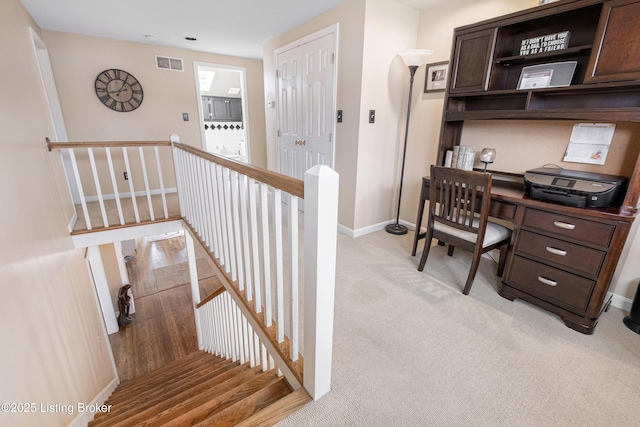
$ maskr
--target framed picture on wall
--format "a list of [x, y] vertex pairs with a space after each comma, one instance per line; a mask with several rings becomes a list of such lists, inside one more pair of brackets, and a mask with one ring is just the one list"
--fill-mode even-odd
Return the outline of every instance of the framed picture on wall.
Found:
[[441, 62], [427, 64], [425, 80], [424, 93], [432, 92], [445, 91], [446, 87], [449, 67], [449, 61], [445, 61]]

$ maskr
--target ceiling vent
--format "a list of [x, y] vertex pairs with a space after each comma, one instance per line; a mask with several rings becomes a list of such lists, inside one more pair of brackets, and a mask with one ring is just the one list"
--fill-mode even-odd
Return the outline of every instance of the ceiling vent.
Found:
[[163, 56], [155, 55], [156, 63], [156, 69], [179, 71], [184, 71], [183, 64], [183, 60], [180, 58], [175, 58]]

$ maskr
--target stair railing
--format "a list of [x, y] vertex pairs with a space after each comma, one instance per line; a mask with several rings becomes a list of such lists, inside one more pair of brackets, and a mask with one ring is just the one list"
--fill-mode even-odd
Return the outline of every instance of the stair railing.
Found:
[[[75, 201], [81, 208], [87, 231], [91, 230], [159, 221], [179, 218], [176, 212], [170, 212], [167, 195], [176, 192], [173, 165], [171, 161], [171, 142], [165, 141], [52, 142], [47, 138], [48, 151], [60, 150], [62, 156], [70, 161], [70, 171], [66, 171], [70, 178], [70, 187], [74, 186], [77, 191], [79, 200]], [[100, 215], [92, 218], [90, 204], [98, 202]], [[135, 219], [125, 217], [126, 205], [132, 203]], [[108, 212], [117, 211], [117, 219], [113, 217], [109, 221]], [[108, 207], [114, 200], [115, 206]]]
[[[276, 366], [288, 377], [293, 376], [316, 400], [330, 390], [337, 226], [338, 175], [328, 166], [315, 166], [306, 173], [303, 181], [211, 154], [179, 142], [177, 136], [173, 135], [173, 154], [181, 213], [192, 234], [206, 250], [222, 274], [228, 295], [246, 316], [253, 329], [268, 349], [273, 349]], [[204, 322], [199, 322], [203, 342], [211, 342], [212, 337]], [[299, 206], [304, 203], [304, 233], [299, 233]], [[300, 355], [304, 353], [304, 364]], [[301, 342], [301, 328], [304, 338]]]
[[241, 364], [249, 363], [250, 367], [261, 366], [262, 371], [274, 369], [275, 365], [274, 359], [242, 311], [224, 287], [210, 295], [197, 305], [197, 313], [201, 330], [202, 344], [201, 349], [220, 357], [232, 360]]

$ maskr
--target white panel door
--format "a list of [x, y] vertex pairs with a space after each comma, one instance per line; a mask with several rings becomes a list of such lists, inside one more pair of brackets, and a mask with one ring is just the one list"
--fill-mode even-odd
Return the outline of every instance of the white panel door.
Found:
[[302, 139], [301, 132], [302, 123], [301, 110], [301, 92], [300, 46], [279, 54], [277, 66], [279, 71], [278, 99], [277, 97], [279, 127], [278, 150], [278, 165], [280, 173], [300, 179], [305, 171], [301, 171], [302, 146], [298, 143]]
[[279, 71], [277, 100], [279, 128], [278, 149], [278, 172], [303, 180], [305, 171], [317, 164], [323, 164], [333, 167], [334, 144], [333, 139], [334, 126], [335, 62], [334, 42], [335, 34], [329, 34], [278, 54], [277, 65]]
[[303, 138], [301, 142], [304, 154], [303, 163], [303, 172], [318, 164], [333, 166], [333, 140], [332, 136], [334, 115], [333, 89], [333, 68], [334, 64], [333, 43], [333, 35], [329, 35], [306, 44], [301, 47], [301, 54], [303, 63], [302, 84], [302, 99], [304, 104], [302, 110], [303, 130]]

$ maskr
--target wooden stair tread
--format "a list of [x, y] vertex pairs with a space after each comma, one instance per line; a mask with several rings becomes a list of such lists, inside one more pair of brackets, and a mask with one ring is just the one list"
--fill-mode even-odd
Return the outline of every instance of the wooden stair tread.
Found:
[[202, 351], [197, 351], [183, 358], [173, 361], [162, 367], [135, 378], [127, 381], [120, 384], [117, 390], [111, 395], [114, 397], [119, 394], [128, 394], [148, 384], [156, 384], [166, 382], [168, 374], [174, 376], [184, 372], [192, 372], [195, 367], [208, 364], [224, 362], [226, 360]]
[[245, 373], [250, 371], [250, 368], [246, 365], [235, 365], [233, 368], [209, 377], [203, 377], [200, 382], [184, 385], [174, 390], [170, 390], [165, 393], [160, 393], [147, 401], [145, 396], [122, 405], [122, 407], [115, 407], [108, 416], [109, 419], [104, 426], [115, 425], [119, 422], [124, 421], [134, 423], [148, 418], [168, 409], [172, 406], [196, 397], [202, 394], [209, 394], [218, 392], [218, 390], [228, 385], [230, 381], [234, 380], [238, 381], [242, 379], [244, 375], [250, 375]]
[[248, 363], [242, 364], [214, 356], [204, 352], [196, 352], [156, 370], [122, 384], [115, 390], [105, 404], [113, 406], [110, 412], [97, 414], [94, 420], [89, 423], [89, 427], [130, 426], [183, 426], [190, 425], [213, 426], [239, 426], [249, 427], [273, 425], [311, 400], [304, 388], [293, 392], [285, 377], [277, 375], [276, 369], [264, 372], [259, 365], [251, 369]]
[[140, 423], [139, 426], [174, 426], [181, 427], [187, 425], [193, 425], [228, 407], [272, 382], [277, 378], [273, 371], [261, 372], [260, 368], [256, 367], [252, 378], [246, 379], [232, 388], [228, 388], [218, 393], [214, 396], [206, 394], [174, 406], [168, 410], [164, 411], [145, 422]]
[[108, 403], [117, 405], [129, 399], [130, 393], [144, 393], [148, 396], [152, 396], [164, 392], [168, 389], [180, 386], [180, 385], [194, 381], [198, 381], [199, 378], [214, 373], [220, 373], [233, 368], [239, 364], [236, 362], [224, 361], [207, 366], [198, 366], [193, 368], [192, 371], [182, 372], [175, 374], [168, 373], [164, 380], [160, 382], [155, 382], [151, 384], [143, 384], [139, 387], [129, 392], [122, 392], [109, 398]]
[[200, 427], [211, 426], [222, 427], [231, 426], [235, 426], [240, 422], [245, 420], [256, 414], [273, 403], [291, 393], [291, 390], [285, 379], [281, 377], [238, 402], [228, 407], [212, 416], [208, 417], [196, 425]]
[[236, 427], [269, 427], [282, 420], [307, 404], [313, 400], [306, 390], [302, 387], [297, 390], [288, 394], [270, 405], [237, 424]]

